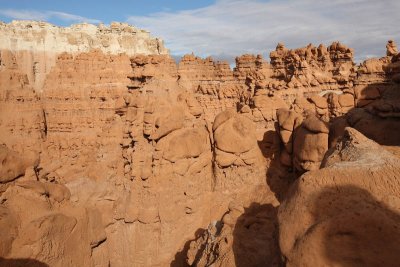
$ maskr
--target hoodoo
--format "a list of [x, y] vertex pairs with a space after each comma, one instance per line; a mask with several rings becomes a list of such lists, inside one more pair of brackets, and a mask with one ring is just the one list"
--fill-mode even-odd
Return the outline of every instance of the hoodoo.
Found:
[[190, 55], [184, 55], [177, 64], [160, 39], [151, 37], [148, 32], [124, 23], [113, 23], [109, 26], [81, 24], [63, 28], [42, 22], [14, 21], [0, 25], [0, 266], [282, 266], [396, 266], [399, 262], [400, 178], [400, 55], [393, 40], [388, 41], [386, 56], [369, 59], [357, 65], [354, 61], [356, 51], [339, 42], [323, 45], [289, 49], [280, 42], [267, 60], [261, 55], [238, 55], [234, 69], [227, 63]]

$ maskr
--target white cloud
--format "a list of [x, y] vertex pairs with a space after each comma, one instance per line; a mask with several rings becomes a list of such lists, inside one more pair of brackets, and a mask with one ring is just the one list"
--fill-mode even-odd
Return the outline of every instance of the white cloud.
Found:
[[400, 1], [396, 0], [377, 1], [373, 0], [274, 0], [267, 1], [255, 0], [218, 0], [215, 4], [202, 8], [175, 12], [169, 11], [152, 14], [145, 16], [130, 16], [127, 21], [136, 26], [149, 30], [155, 35], [163, 38], [171, 53], [179, 55], [192, 52], [202, 56], [214, 55], [234, 58], [232, 57], [245, 53], [268, 53], [273, 50], [278, 42], [284, 42], [288, 47], [293, 48], [304, 46], [310, 43], [317, 44], [321, 43], [328, 44], [337, 40], [342, 42], [356, 50], [356, 60], [364, 59], [369, 55], [384, 56], [386, 41], [392, 38], [400, 42], [400, 32], [398, 12], [400, 8]]
[[96, 19], [92, 19], [80, 16], [62, 12], [50, 11], [49, 12], [52, 17], [55, 17], [61, 20], [68, 21], [84, 22], [91, 23], [100, 23], [101, 21]]
[[0, 15], [14, 19], [23, 20], [31, 20], [48, 21], [52, 19], [57, 19], [68, 22], [81, 22], [94, 23], [98, 23], [101, 21], [96, 19], [92, 19], [76, 15], [63, 12], [53, 11], [45, 11], [27, 10], [5, 9], [0, 9]]

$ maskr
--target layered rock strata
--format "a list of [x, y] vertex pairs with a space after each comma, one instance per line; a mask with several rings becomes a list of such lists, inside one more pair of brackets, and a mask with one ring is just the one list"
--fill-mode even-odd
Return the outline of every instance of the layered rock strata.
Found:
[[[227, 63], [185, 55], [178, 64], [159, 47], [155, 51], [150, 43], [143, 46], [151, 55], [133, 55], [126, 51], [121, 54], [110, 53], [103, 47], [81, 53], [69, 49], [56, 55], [54, 65], [46, 71], [42, 85], [31, 79], [30, 65], [10, 49], [1, 51], [0, 86], [0, 209], [0, 234], [5, 240], [0, 247], [0, 258], [32, 258], [53, 266], [142, 266], [183, 266], [187, 265], [208, 266], [260, 265], [279, 266], [283, 263], [279, 253], [277, 212], [293, 176], [290, 167], [301, 173], [319, 168], [329, 147], [333, 147], [349, 125], [385, 146], [397, 144], [398, 115], [397, 98], [399, 60], [392, 41], [387, 49], [391, 56], [365, 62], [357, 68], [352, 61], [353, 51], [337, 42], [332, 45], [289, 50], [280, 44], [271, 55], [271, 64], [260, 56], [244, 55], [236, 58], [236, 66], [232, 71]], [[116, 24], [104, 32], [115, 42], [114, 34], [133, 35], [126, 25]], [[282, 251], [289, 261], [298, 262], [296, 254], [289, 243]], [[390, 128], [387, 134], [378, 134], [384, 128]], [[103, 36], [99, 27], [95, 35]], [[142, 45], [136, 38], [135, 45]], [[372, 130], [370, 124], [378, 125]]]
[[168, 50], [165, 48], [162, 40], [158, 38], [153, 38], [148, 31], [142, 30], [125, 23], [113, 22], [108, 26], [100, 24], [98, 26], [85, 23], [73, 25], [69, 27], [59, 27], [46, 22], [28, 21], [13, 21], [9, 23], [0, 22], [0, 34], [2, 37], [0, 41], [0, 50], [5, 50], [13, 52], [20, 66], [26, 75], [31, 85], [35, 90], [40, 91], [47, 76], [56, 62], [58, 55], [64, 52], [72, 54], [77, 54], [91, 51], [95, 49], [99, 50], [106, 54], [110, 54], [117, 55], [121, 53], [131, 56], [138, 54], [148, 55], [151, 54], [168, 54]]

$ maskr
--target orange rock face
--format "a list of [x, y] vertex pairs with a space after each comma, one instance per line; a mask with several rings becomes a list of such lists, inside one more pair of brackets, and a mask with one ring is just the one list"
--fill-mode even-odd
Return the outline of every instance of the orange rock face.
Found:
[[[360, 168], [365, 160], [357, 149], [344, 153], [348, 143], [360, 140], [380, 151], [382, 145], [396, 154], [399, 137], [399, 61], [394, 42], [389, 42], [387, 57], [367, 60], [357, 68], [353, 62], [353, 50], [339, 43], [288, 50], [281, 43], [271, 54], [271, 64], [260, 56], [244, 55], [236, 58], [236, 67], [232, 70], [228, 64], [186, 54], [178, 64], [169, 56], [157, 54], [147, 55], [107, 54], [98, 49], [82, 53], [58, 53], [51, 69], [45, 72], [42, 87], [32, 83], [24, 61], [14, 51], [1, 50], [0, 72], [0, 221], [0, 264], [17, 259], [30, 259], [52, 266], [222, 266], [283, 266], [282, 252], [289, 265], [297, 266], [315, 261], [326, 265], [319, 247], [318, 254], [308, 254], [307, 246], [317, 247], [326, 229], [320, 228], [307, 239], [307, 230], [313, 227], [310, 217], [329, 215], [315, 214], [315, 208], [324, 210], [325, 201], [319, 206], [306, 205], [297, 211], [303, 200], [310, 204], [315, 195], [301, 184], [316, 179], [306, 185], [315, 188], [322, 185], [319, 172], [341, 186], [348, 186], [348, 181], [363, 174]], [[357, 156], [344, 181], [335, 179], [335, 164], [341, 164], [340, 171], [347, 172], [346, 161], [352, 159], [353, 154]], [[376, 152], [380, 160], [390, 165], [389, 172], [396, 173], [393, 157], [389, 152]], [[387, 261], [372, 260], [360, 251], [363, 262], [390, 264], [394, 261], [389, 257]], [[383, 211], [386, 226], [398, 222], [395, 216]], [[374, 199], [383, 198], [383, 193], [364, 186]], [[331, 213], [332, 224], [351, 219], [335, 217], [337, 213]], [[398, 185], [391, 179], [393, 197], [398, 198]], [[286, 196], [291, 183], [294, 194], [294, 202]], [[366, 243], [374, 238], [357, 232]], [[343, 251], [335, 250], [333, 256], [346, 257]], [[301, 246], [293, 246], [297, 237], [301, 237]], [[364, 213], [368, 212], [368, 205], [361, 204]], [[391, 206], [392, 197], [383, 203]], [[337, 144], [342, 147], [329, 154]], [[306, 172], [304, 176], [293, 182], [298, 175]], [[340, 228], [332, 228], [335, 233], [340, 233]], [[357, 208], [349, 206], [349, 212]]]
[[280, 249], [287, 260], [286, 266], [333, 266], [337, 265], [356, 266], [360, 265], [367, 266], [396, 266], [399, 259], [397, 242], [400, 237], [400, 232], [397, 226], [399, 222], [399, 183], [397, 179], [399, 172], [398, 158], [354, 129], [346, 128], [342, 141], [334, 148], [324, 162], [322, 169], [308, 172], [294, 183], [291, 194], [281, 206], [279, 212]]

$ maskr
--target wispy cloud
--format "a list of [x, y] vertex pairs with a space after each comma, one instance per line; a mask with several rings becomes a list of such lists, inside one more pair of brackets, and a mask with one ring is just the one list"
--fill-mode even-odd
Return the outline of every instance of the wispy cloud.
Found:
[[192, 52], [202, 56], [212, 55], [228, 57], [232, 57], [245, 53], [267, 53], [275, 48], [277, 42], [284, 42], [289, 47], [293, 48], [303, 46], [309, 43], [319, 44], [320, 43], [329, 44], [334, 41], [338, 40], [356, 49], [357, 60], [373, 55], [378, 56], [384, 55], [386, 41], [392, 38], [400, 41], [400, 31], [398, 13], [400, 9], [400, 1], [396, 0], [377, 1], [373, 0], [274, 0], [267, 1], [255, 0], [218, 0], [215, 4], [202, 8], [175, 12], [169, 11], [152, 14], [145, 16], [130, 16], [127, 21], [136, 26], [150, 30], [153, 34], [164, 38], [172, 53], [179, 55]]
[[78, 22], [99, 23], [100, 20], [88, 18], [77, 15], [67, 13], [63, 12], [53, 11], [43, 11], [29, 10], [7, 9], [0, 9], [0, 15], [13, 19], [26, 20], [33, 20], [48, 21], [52, 19], [58, 19], [67, 22]]

